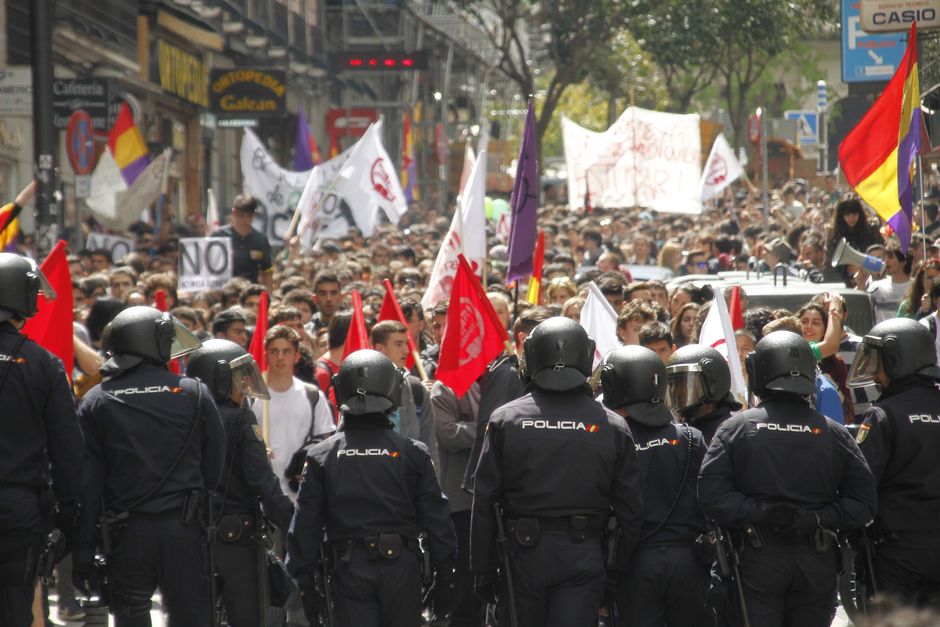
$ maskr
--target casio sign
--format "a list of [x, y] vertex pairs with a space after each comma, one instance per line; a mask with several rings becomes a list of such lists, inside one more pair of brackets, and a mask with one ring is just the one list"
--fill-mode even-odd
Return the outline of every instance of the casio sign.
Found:
[[862, 30], [870, 33], [885, 32], [897, 32], [908, 31], [915, 21], [919, 32], [940, 28], [940, 0], [861, 0], [859, 8], [860, 12]]

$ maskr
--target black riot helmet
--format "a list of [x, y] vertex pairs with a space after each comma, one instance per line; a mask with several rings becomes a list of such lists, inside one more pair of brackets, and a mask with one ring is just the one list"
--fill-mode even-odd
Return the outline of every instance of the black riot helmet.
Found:
[[271, 397], [252, 356], [236, 343], [222, 339], [212, 339], [203, 343], [201, 347], [190, 354], [187, 366], [187, 375], [201, 380], [210, 389], [216, 401], [223, 401], [230, 398], [233, 390], [237, 390], [244, 396], [266, 399]]
[[879, 323], [866, 334], [858, 350], [849, 379], [849, 384], [854, 387], [859, 387], [872, 382], [881, 365], [888, 380], [897, 381], [912, 376], [919, 375], [940, 380], [940, 370], [937, 366], [934, 339], [930, 331], [923, 325], [916, 321], [905, 318], [894, 318]]
[[665, 404], [666, 390], [666, 367], [658, 355], [646, 347], [631, 345], [621, 347], [608, 354], [601, 369], [600, 379], [603, 392], [603, 402], [608, 408], [615, 409], [624, 408], [630, 418], [648, 426], [663, 426], [672, 421], [672, 416]]
[[102, 375], [111, 376], [135, 366], [145, 360], [160, 364], [198, 349], [202, 344], [184, 325], [168, 313], [146, 306], [134, 306], [122, 311], [108, 324], [103, 333], [104, 347], [113, 356], [102, 366]]
[[525, 375], [539, 388], [552, 391], [566, 391], [574, 389], [584, 384], [591, 373], [595, 348], [595, 344], [581, 325], [570, 318], [562, 317], [552, 317], [538, 324], [524, 341]]
[[690, 344], [677, 349], [673, 354], [666, 369], [668, 382], [667, 404], [678, 415], [688, 416], [704, 405], [710, 403], [722, 403], [737, 409], [740, 405], [731, 394], [731, 377], [729, 367], [724, 357], [715, 349], [704, 345]]
[[775, 331], [763, 337], [757, 344], [754, 351], [746, 357], [746, 368], [748, 375], [748, 386], [751, 393], [761, 397], [766, 397], [775, 392], [784, 393], [800, 396], [809, 396], [816, 392], [816, 361], [809, 344], [804, 338], [790, 331]]
[[0, 253], [0, 321], [12, 317], [28, 319], [37, 313], [37, 296], [41, 291], [47, 299], [55, 299], [56, 295], [45, 276], [33, 260], [13, 253]]
[[337, 403], [344, 415], [349, 416], [377, 413], [388, 413], [398, 407], [400, 403], [401, 386], [403, 381], [402, 374], [386, 356], [376, 350], [365, 349], [355, 351], [344, 359], [337, 374], [332, 378]]

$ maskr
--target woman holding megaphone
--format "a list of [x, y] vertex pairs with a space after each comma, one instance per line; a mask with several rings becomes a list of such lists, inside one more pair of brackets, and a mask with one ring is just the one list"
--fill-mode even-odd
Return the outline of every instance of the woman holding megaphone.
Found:
[[[878, 228], [877, 220], [870, 222], [867, 214], [860, 201], [855, 197], [841, 200], [837, 205], [829, 229], [827, 241], [827, 263], [831, 264], [836, 255], [837, 248], [840, 242], [844, 238], [849, 246], [863, 253], [870, 245], [883, 243]], [[850, 279], [847, 266], [841, 265], [839, 269], [844, 279]]]

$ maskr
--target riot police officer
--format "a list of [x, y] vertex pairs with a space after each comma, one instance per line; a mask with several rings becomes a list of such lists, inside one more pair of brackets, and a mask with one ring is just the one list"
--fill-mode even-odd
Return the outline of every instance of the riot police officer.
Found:
[[705, 518], [696, 497], [696, 481], [706, 448], [702, 432], [690, 426], [674, 424], [671, 412], [666, 408], [667, 386], [666, 366], [655, 352], [640, 346], [622, 346], [605, 357], [600, 377], [604, 405], [625, 417], [634, 439], [643, 489], [644, 517], [639, 539], [618, 586], [618, 603], [621, 619], [632, 627], [700, 627], [711, 622], [705, 607], [707, 572], [695, 546], [696, 539], [705, 532]]
[[[499, 624], [508, 626], [516, 614], [520, 625], [580, 627], [595, 624], [605, 587], [605, 560], [601, 540], [602, 529], [613, 511], [627, 546], [635, 541], [642, 519], [642, 496], [634, 442], [624, 419], [595, 400], [586, 381], [592, 366], [594, 343], [579, 324], [568, 318], [554, 317], [540, 323], [524, 341], [525, 375], [529, 381], [525, 395], [495, 410], [491, 416], [475, 478], [471, 528], [471, 564], [479, 597], [492, 604], [498, 601]], [[497, 557], [497, 541], [505, 547], [503, 527], [512, 548], [499, 551], [504, 559], [511, 552], [508, 569]], [[496, 518], [500, 508], [505, 518]]]
[[857, 354], [850, 380], [852, 385], [863, 385], [873, 380], [883, 392], [873, 406], [863, 414], [857, 440], [877, 482], [878, 504], [875, 531], [880, 541], [875, 550], [875, 579], [880, 591], [900, 596], [911, 603], [940, 604], [940, 467], [935, 456], [940, 448], [940, 392], [935, 385], [940, 378], [933, 339], [928, 329], [914, 320], [896, 318], [878, 324], [864, 337]]
[[[83, 442], [76, 418], [72, 395], [62, 362], [36, 343], [20, 333], [25, 321], [37, 313], [37, 298], [40, 291], [48, 298], [55, 298], [55, 294], [41, 271], [32, 260], [10, 253], [0, 253], [0, 561], [0, 624], [13, 627], [28, 627], [32, 622], [31, 610], [38, 564], [46, 533], [50, 531], [50, 485], [58, 503], [55, 526], [70, 537], [73, 531], [80, 498]], [[45, 555], [44, 559], [55, 561], [64, 555]]]
[[[449, 587], [456, 547], [456, 538], [447, 502], [443, 496], [426, 446], [394, 432], [388, 414], [397, 408], [401, 377], [390, 360], [376, 350], [358, 350], [347, 357], [332, 381], [343, 417], [343, 428], [337, 433], [308, 452], [295, 513], [288, 536], [287, 569], [298, 580], [306, 616], [313, 625], [324, 608], [317, 594], [329, 595], [315, 583], [323, 558], [331, 562], [336, 625], [412, 627], [419, 623], [421, 606], [421, 579], [418, 538], [421, 531], [427, 532], [431, 562], [436, 570], [438, 586]], [[325, 528], [329, 555], [320, 555]]]
[[719, 425], [729, 418], [733, 412], [740, 410], [741, 406], [731, 393], [731, 379], [729, 367], [723, 356], [715, 349], [704, 345], [690, 344], [676, 350], [671, 357], [667, 368], [669, 404], [671, 410], [688, 423], [700, 430], [707, 445], [711, 440]]
[[[101, 368], [103, 382], [88, 392], [77, 412], [86, 441], [84, 493], [85, 507], [73, 562], [73, 578], [77, 588], [88, 593], [97, 583], [93, 559], [97, 547], [108, 561], [110, 608], [117, 626], [150, 626], [151, 595], [159, 586], [172, 625], [209, 625], [211, 604], [201, 520], [206, 492], [218, 487], [225, 453], [225, 435], [212, 395], [203, 383], [168, 372], [166, 362], [200, 347], [199, 341], [168, 313], [138, 305], [120, 312], [104, 331], [104, 344], [111, 357]], [[96, 524], [101, 528], [101, 539], [96, 538]]]
[[[228, 440], [225, 465], [220, 489], [212, 508], [216, 532], [215, 565], [220, 577], [221, 593], [228, 622], [232, 627], [242, 627], [267, 624], [267, 599], [266, 552], [264, 546], [265, 518], [286, 532], [293, 513], [293, 504], [282, 491], [267, 454], [261, 431], [254, 414], [244, 403], [246, 397], [269, 398], [268, 390], [251, 355], [232, 341], [212, 338], [189, 356], [187, 374], [200, 380], [207, 385], [216, 402]], [[259, 500], [264, 509], [262, 517], [258, 507]]]
[[762, 399], [761, 405], [732, 416], [719, 427], [706, 454], [699, 477], [699, 499], [707, 515], [724, 528], [741, 533], [746, 543], [741, 553], [744, 600], [751, 625], [829, 626], [836, 592], [836, 564], [832, 544], [833, 531], [861, 528], [873, 517], [876, 497], [871, 473], [856, 444], [845, 428], [815, 411], [809, 402], [815, 390], [816, 363], [808, 342], [792, 332], [780, 331], [767, 334], [746, 359], [750, 391]]

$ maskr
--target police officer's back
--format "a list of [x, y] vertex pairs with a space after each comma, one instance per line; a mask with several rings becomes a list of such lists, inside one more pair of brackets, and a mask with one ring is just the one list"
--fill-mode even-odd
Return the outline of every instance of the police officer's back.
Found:
[[39, 268], [31, 260], [9, 253], [0, 253], [0, 559], [0, 624], [12, 627], [25, 627], [32, 623], [31, 607], [36, 577], [36, 568], [43, 537], [49, 530], [50, 506], [47, 491], [50, 484], [59, 504], [56, 524], [66, 535], [72, 533], [80, 496], [83, 442], [76, 418], [73, 399], [61, 360], [19, 332], [25, 321], [37, 312], [37, 296], [41, 289], [49, 298], [54, 296]]
[[875, 549], [875, 578], [881, 591], [899, 595], [909, 602], [940, 604], [940, 466], [937, 462], [937, 452], [940, 448], [940, 392], [935, 385], [940, 378], [931, 334], [927, 329], [913, 320], [898, 318], [879, 323], [864, 337], [854, 362], [850, 383], [860, 385], [873, 381], [883, 390], [876, 403], [864, 413], [857, 439], [877, 482], [878, 502], [875, 530], [876, 540], [885, 541]]
[[265, 564], [263, 520], [258, 509], [259, 501], [264, 509], [264, 517], [286, 533], [293, 513], [293, 504], [281, 489], [280, 484], [272, 469], [260, 428], [253, 413], [244, 403], [245, 397], [268, 398], [267, 389], [251, 356], [240, 346], [227, 340], [213, 339], [205, 342], [202, 347], [189, 356], [187, 374], [205, 383], [214, 396], [228, 439], [224, 472], [213, 509], [216, 531], [215, 556], [228, 623], [234, 627], [265, 625], [267, 605], [263, 587], [268, 581], [259, 579], [259, 564]]
[[742, 553], [742, 583], [751, 625], [829, 626], [836, 586], [836, 564], [829, 531], [861, 528], [871, 519], [876, 504], [872, 476], [856, 444], [844, 427], [816, 412], [808, 402], [815, 389], [815, 360], [807, 341], [792, 332], [778, 331], [765, 336], [746, 360], [750, 390], [762, 399], [760, 406], [740, 413], [721, 424], [711, 443], [702, 466], [699, 481], [699, 499], [707, 515], [726, 528], [742, 532], [748, 541]]
[[704, 345], [690, 344], [676, 350], [670, 358], [667, 370], [669, 381], [670, 408], [687, 423], [692, 425], [701, 431], [706, 443], [709, 444], [719, 426], [741, 407], [731, 393], [731, 379], [729, 367], [723, 356], [715, 349]]
[[119, 625], [149, 625], [150, 600], [155, 588], [160, 587], [172, 624], [203, 625], [210, 621], [210, 603], [198, 502], [219, 484], [225, 452], [225, 436], [211, 393], [198, 381], [168, 372], [165, 365], [171, 358], [198, 348], [199, 342], [169, 314], [143, 306], [129, 308], [118, 314], [105, 330], [105, 348], [113, 355], [102, 368], [103, 381], [86, 395], [78, 411], [86, 443], [84, 497], [86, 502], [79, 541], [74, 554], [73, 580], [84, 591], [96, 579], [92, 563], [95, 548], [108, 549], [96, 536], [96, 524], [104, 513], [112, 529], [110, 561], [110, 609]]
[[497, 595], [496, 570], [503, 567], [496, 555], [498, 528], [494, 504], [501, 503], [513, 550], [511, 570], [515, 585], [515, 599], [508, 598], [506, 572], [500, 572], [499, 597], [500, 624], [508, 624], [509, 603], [515, 602], [520, 625], [556, 625], [570, 627], [594, 624], [604, 591], [605, 564], [600, 534], [613, 509], [627, 543], [634, 541], [642, 518], [642, 501], [634, 444], [624, 419], [595, 401], [587, 384], [595, 347], [581, 326], [567, 318], [552, 318], [538, 325], [525, 342], [526, 373], [532, 378], [526, 395], [497, 409], [491, 417], [475, 479], [471, 529], [471, 569], [476, 573], [478, 595], [492, 603]]
[[[696, 496], [696, 481], [706, 447], [702, 434], [692, 426], [674, 424], [672, 415], [667, 406], [666, 367], [656, 353], [642, 346], [624, 346], [610, 353], [605, 359], [601, 374], [604, 405], [625, 417], [633, 435], [643, 487], [644, 518], [637, 546], [625, 567], [618, 588], [618, 604], [622, 621], [634, 627], [699, 627], [710, 622], [705, 607], [707, 580], [706, 569], [695, 545], [696, 539], [705, 532], [705, 518]], [[689, 374], [693, 379], [701, 373]]]
[[[332, 564], [336, 623], [340, 625], [373, 626], [415, 626], [420, 621], [421, 587], [417, 539], [422, 530], [427, 532], [430, 555], [441, 586], [448, 586], [457, 544], [447, 502], [443, 496], [426, 447], [393, 431], [387, 414], [397, 407], [401, 379], [390, 359], [375, 351], [360, 349], [345, 359], [333, 381], [343, 416], [343, 429], [309, 451], [288, 540], [287, 568], [298, 581], [307, 617], [313, 624], [321, 608], [314, 585], [314, 576], [325, 556]], [[320, 555], [325, 528], [329, 555]]]

